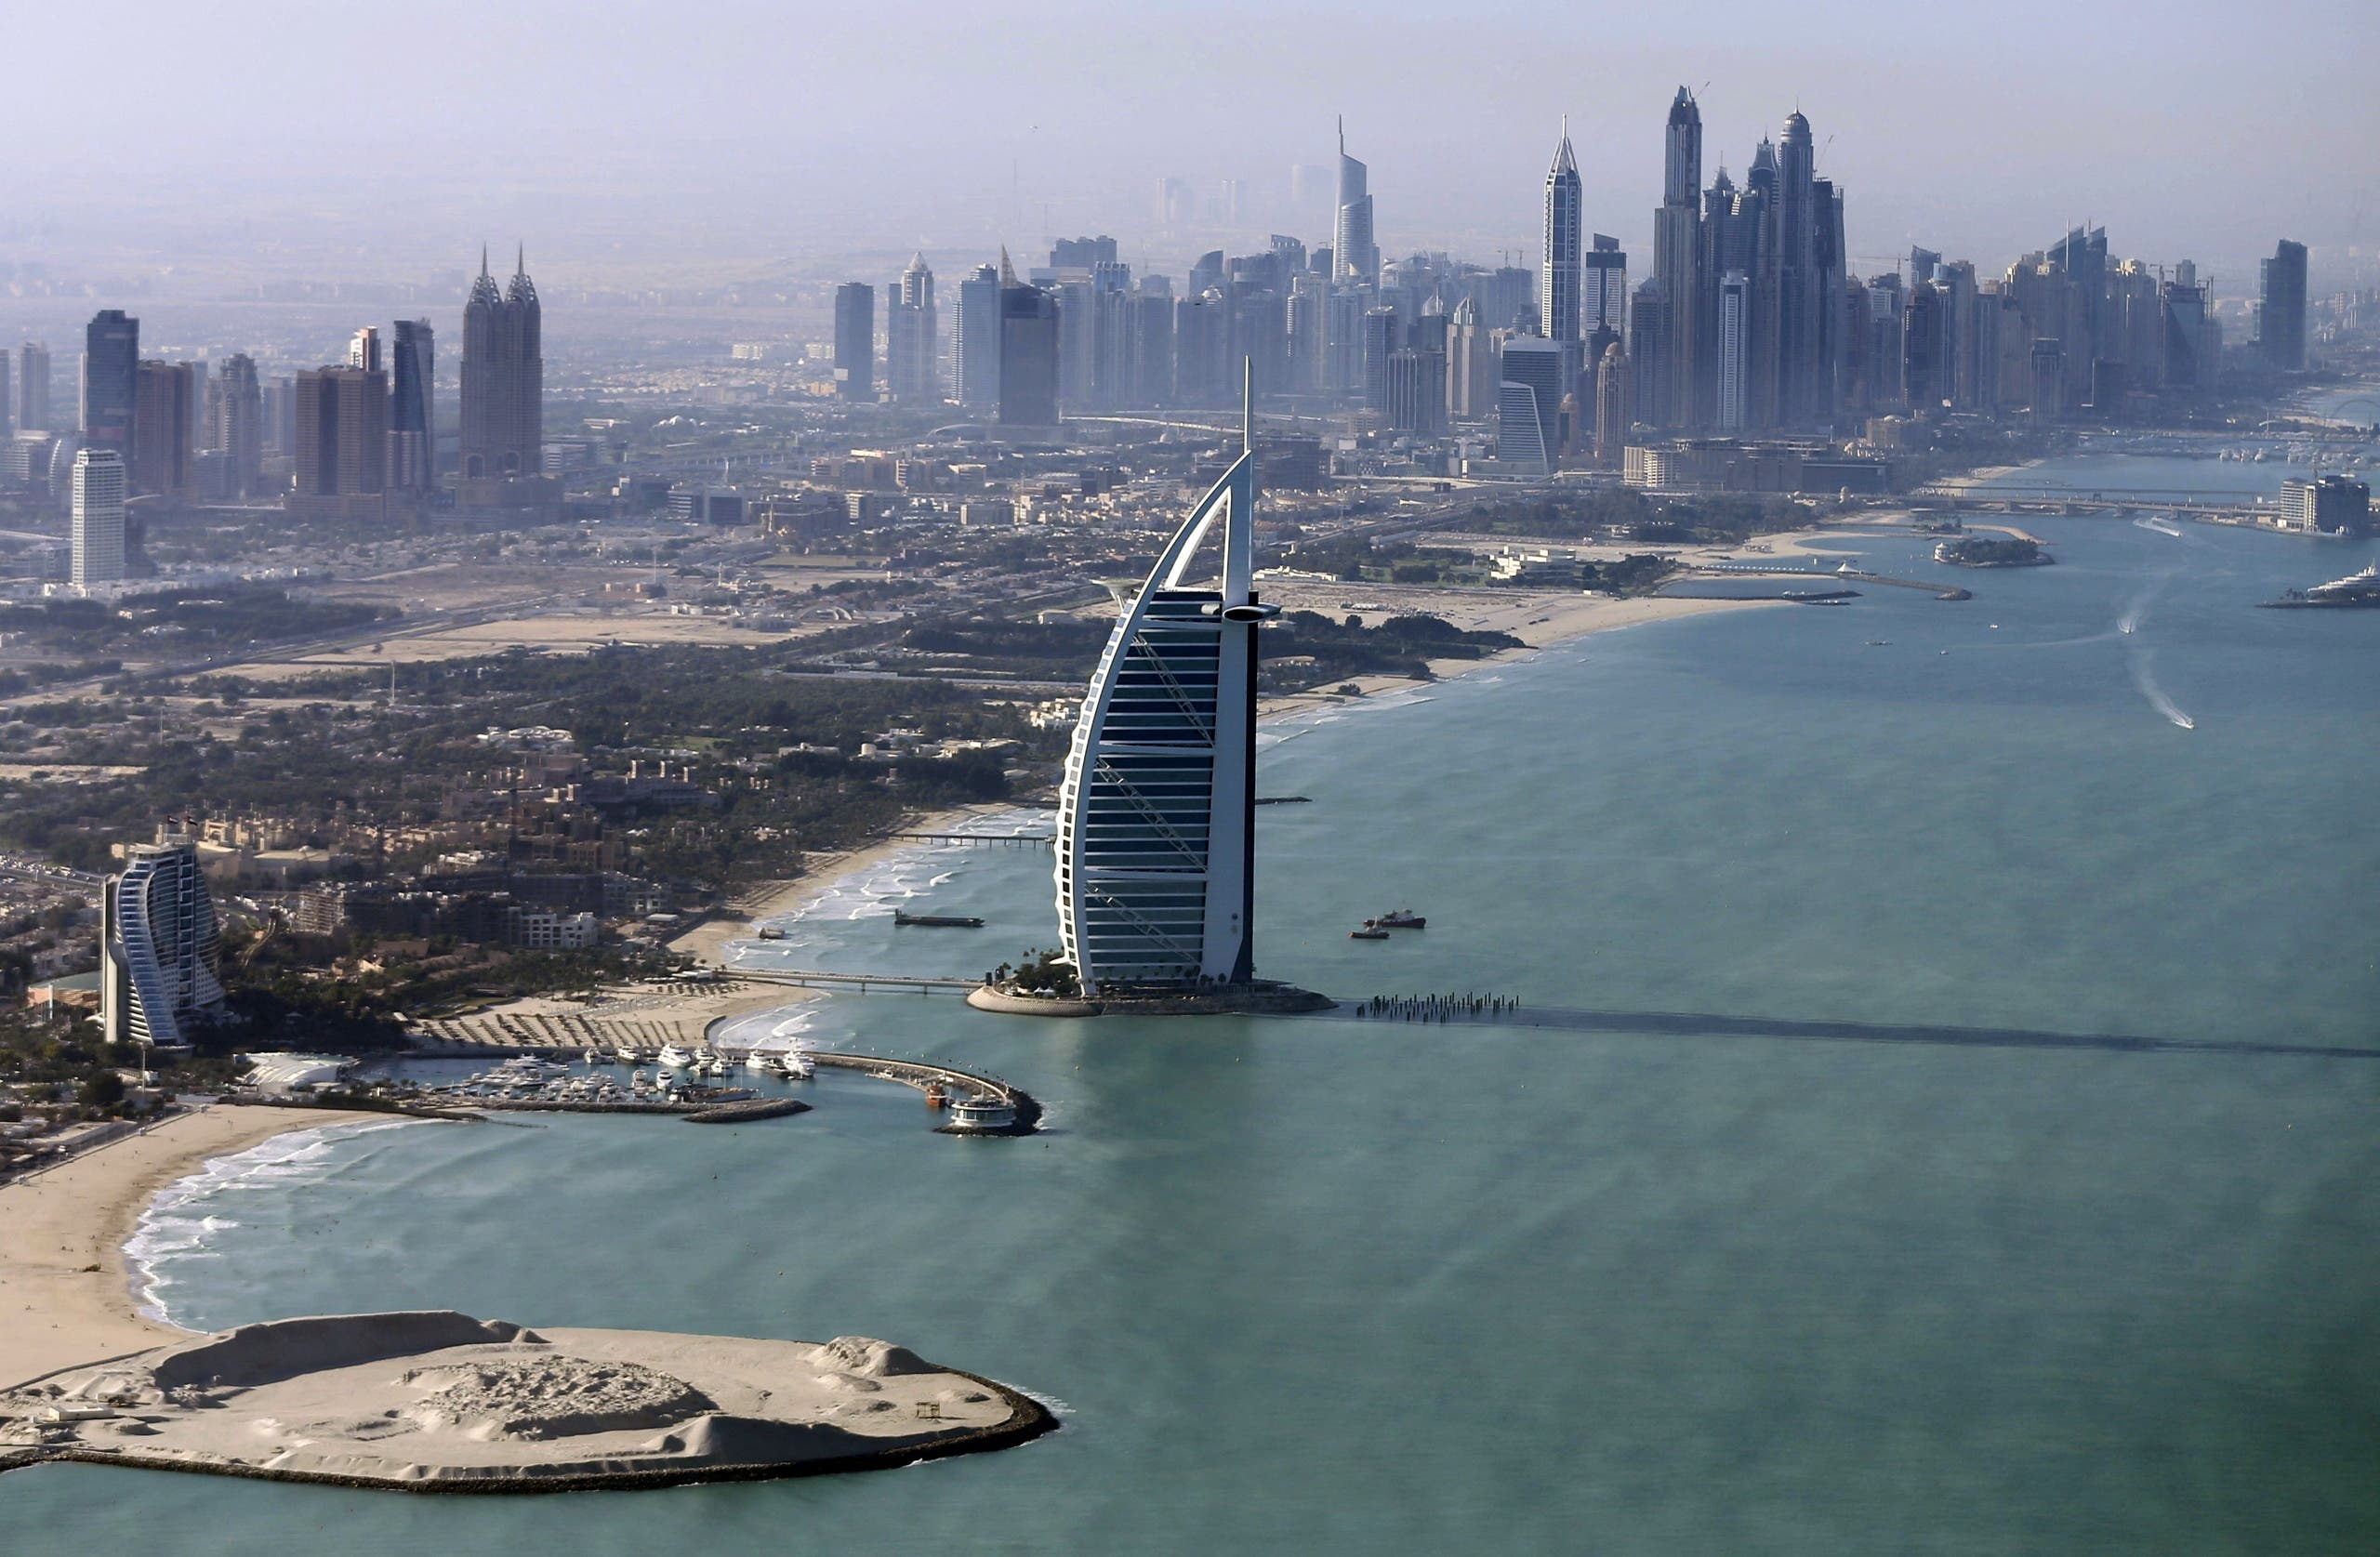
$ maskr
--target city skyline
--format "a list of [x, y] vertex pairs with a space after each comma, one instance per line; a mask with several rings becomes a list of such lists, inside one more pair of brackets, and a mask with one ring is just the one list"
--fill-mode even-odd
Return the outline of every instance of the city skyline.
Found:
[[[1772, 41], [1747, 7], [1721, 4], [1589, 24], [1543, 10], [1531, 24], [1533, 71], [1518, 90], [1433, 73], [1428, 112], [1410, 111], [1419, 68], [1395, 22], [1333, 7], [1263, 21], [1268, 43], [1251, 65], [1238, 33], [1180, 8], [1079, 16], [1115, 63], [1097, 79], [1076, 79], [1048, 49], [1068, 7], [1025, 29], [928, 28], [900, 67], [906, 106], [897, 116], [831, 110], [861, 84], [835, 82], [796, 119], [777, 103], [717, 99], [659, 139], [643, 128], [684, 71], [733, 35], [744, 66], [811, 74], [860, 23], [829, 16], [788, 37], [747, 6], [724, 5], [704, 28], [638, 17], [585, 35], [523, 16], [470, 17], [474, 35], [534, 43], [554, 68], [491, 94], [469, 73], [424, 81], [403, 120], [351, 115], [287, 88], [427, 23], [324, 16], [300, 36], [226, 20], [202, 29], [159, 18], [176, 44], [130, 65], [133, 107], [100, 122], [75, 112], [62, 78], [27, 83], [25, 159], [72, 159], [83, 177], [45, 195], [46, 216], [0, 244], [21, 253], [125, 257], [123, 214], [235, 242], [260, 225], [304, 229], [275, 257], [320, 244], [345, 267], [380, 255], [434, 257], [455, 231], [513, 225], [533, 206], [539, 246], [588, 265], [651, 266], [879, 247], [900, 252], [1035, 241], [1073, 229], [1155, 228], [1149, 191], [1170, 177], [1216, 205], [1231, 179], [1246, 228], [1276, 225], [1296, 167], [1329, 164], [1338, 113], [1371, 174], [1382, 246], [1515, 247], [1537, 227], [1534, 198], [1514, 177], [1542, 167], [1546, 126], [1571, 115], [1588, 224], [1649, 252], [1649, 216], [1637, 193], [1660, 150], [1642, 130], [1649, 106], [1683, 80], [1707, 107], [1710, 161], [1738, 174], [1756, 138], [1796, 104], [1836, 137], [1818, 146], [1818, 172], [1862, 190], [1879, 254], [1922, 241], [1999, 264], [1993, 235], [2085, 220], [2136, 233], [2146, 250], [2191, 247], [2218, 267], [2268, 253], [2268, 230], [2302, 232], [2319, 277], [2354, 244], [2367, 259], [2379, 236], [2360, 191], [2341, 189], [2327, 161], [2380, 135], [2380, 114], [2353, 79], [2376, 29], [2368, 9], [2325, 0], [2287, 0], [2258, 18], [2280, 48], [2231, 47], [2235, 19], [2211, 3], [2168, 7], [2151, 27], [2020, 0], [1953, 55], [1880, 38], [1855, 7], [1829, 4], [1800, 19], [1800, 35], [1835, 40], [1828, 50]], [[169, 60], [286, 116], [269, 162], [206, 122], [165, 135], [138, 88]], [[2245, 137], [2221, 160], [2190, 152], [2220, 105], [2287, 99], [2286, 133]], [[29, 58], [63, 58], [74, 36], [62, 14], [30, 16], [20, 46]], [[1250, 107], [1223, 121], [1195, 109], [1228, 70]], [[457, 177], [490, 139], [508, 146], [502, 182]], [[2171, 198], [2186, 166], [2190, 198]]]

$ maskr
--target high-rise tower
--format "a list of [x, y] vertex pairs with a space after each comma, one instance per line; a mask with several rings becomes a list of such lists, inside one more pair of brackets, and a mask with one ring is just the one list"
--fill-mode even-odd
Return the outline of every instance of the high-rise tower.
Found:
[[[1136, 599], [1123, 610], [1091, 681], [1076, 727], [1060, 794], [1055, 877], [1063, 948], [1087, 996], [1123, 985], [1175, 989], [1252, 983], [1254, 719], [1258, 627], [1277, 607], [1260, 602], [1251, 581], [1256, 478], [1249, 370], [1243, 365], [1242, 452], [1164, 548]], [[1200, 558], [1210, 533], [1219, 543], [1211, 574]]]
[[1575, 347], [1581, 337], [1582, 187], [1565, 118], [1561, 139], [1546, 177], [1544, 191], [1543, 251], [1538, 291], [1539, 310], [1543, 334], [1575, 356]]
[[18, 402], [17, 426], [20, 430], [52, 430], [51, 395], [51, 359], [47, 347], [28, 341], [21, 345], [18, 352]]
[[541, 310], [537, 294], [522, 260], [508, 286], [500, 294], [489, 272], [484, 250], [482, 271], [473, 285], [464, 311], [461, 388], [460, 475], [467, 481], [535, 477], [542, 470], [542, 389]]
[[82, 381], [82, 433], [86, 445], [112, 448], [128, 455], [137, 404], [139, 363], [139, 321], [117, 310], [99, 310], [86, 326]]
[[434, 333], [429, 319], [395, 322], [391, 355], [391, 397], [389, 422], [388, 485], [397, 491], [420, 492], [434, 484], [434, 392], [435, 372]]
[[243, 352], [226, 359], [208, 384], [202, 438], [205, 447], [223, 455], [227, 467], [224, 482], [227, 496], [245, 497], [256, 495], [260, 482], [262, 402], [258, 376], [253, 360]]
[[2307, 249], [2303, 244], [2284, 239], [2278, 244], [2274, 257], [2260, 261], [2260, 294], [2257, 309], [2257, 341], [2262, 354], [2271, 367], [2290, 372], [2305, 367], [2307, 305]]
[[1699, 107], [1691, 92], [1681, 85], [1669, 112], [1664, 139], [1664, 195], [1656, 216], [1653, 276], [1669, 310], [1660, 355], [1662, 371], [1640, 383], [1639, 416], [1653, 425], [1680, 428], [1699, 423], [1708, 376], [1701, 366], [1706, 285], [1702, 264], [1700, 191], [1703, 131]]
[[1333, 239], [1333, 266], [1339, 279], [1368, 284], [1378, 281], [1380, 262], [1374, 230], [1372, 199], [1368, 190], [1368, 165], [1346, 154], [1342, 118], [1340, 123], [1339, 142], [1337, 207]]
[[919, 253], [915, 256], [901, 276], [887, 316], [887, 384], [892, 399], [902, 404], [929, 404], [942, 400], [937, 376], [938, 322], [933, 274]]
[[122, 455], [111, 447], [84, 447], [75, 455], [72, 472], [71, 583], [78, 588], [118, 582], [126, 578], [127, 470]]
[[996, 410], [1000, 395], [1000, 271], [992, 265], [978, 266], [959, 285], [952, 363], [953, 395], [963, 407], [978, 411]]
[[874, 360], [875, 288], [865, 283], [845, 283], [837, 287], [834, 298], [833, 375], [838, 397], [847, 402], [871, 404], [877, 399]]

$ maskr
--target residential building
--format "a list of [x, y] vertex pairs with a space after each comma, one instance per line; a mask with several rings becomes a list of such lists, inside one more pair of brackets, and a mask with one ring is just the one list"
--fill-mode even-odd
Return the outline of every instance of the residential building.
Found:
[[999, 269], [990, 265], [978, 266], [960, 284], [952, 363], [953, 395], [961, 406], [973, 411], [996, 411], [1000, 394], [1001, 280]]
[[942, 399], [938, 372], [938, 322], [933, 274], [919, 253], [900, 277], [887, 317], [887, 387], [894, 402], [912, 405], [938, 403]]
[[135, 407], [130, 451], [130, 478], [134, 493], [172, 497], [187, 496], [192, 488], [191, 457], [197, 441], [197, 365], [147, 360], [137, 364]]
[[116, 449], [101, 446], [81, 448], [74, 455], [72, 471], [71, 582], [77, 589], [120, 582], [126, 576], [126, 500], [128, 495], [128, 474], [124, 457]]
[[2257, 340], [2260, 352], [2270, 366], [2281, 371], [2297, 371], [2305, 368], [2307, 308], [2307, 249], [2303, 244], [2282, 239], [2273, 257], [2260, 261], [2260, 290], [2257, 307]]
[[865, 283], [847, 283], [838, 286], [834, 299], [833, 373], [837, 397], [849, 402], [872, 403], [876, 399], [875, 364], [874, 287]]

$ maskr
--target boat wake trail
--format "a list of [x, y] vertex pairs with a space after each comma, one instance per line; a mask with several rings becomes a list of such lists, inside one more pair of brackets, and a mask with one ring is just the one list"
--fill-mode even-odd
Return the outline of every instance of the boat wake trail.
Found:
[[2157, 680], [2153, 671], [2154, 650], [2135, 647], [2128, 649], [2132, 679], [2135, 687], [2156, 710], [2174, 725], [2184, 730], [2195, 730], [2195, 719], [2177, 706]]
[[[2177, 1039], [2129, 1035], [2057, 1033], [2033, 1030], [1765, 1018], [1684, 1012], [1618, 1011], [1553, 1007], [1527, 1008], [1447, 1021], [1440, 1025], [1522, 1027], [1614, 1034], [1924, 1045], [1950, 1047], [2340, 1059], [2380, 1062], [2380, 1049], [2215, 1039]], [[1299, 1020], [1356, 1019], [1357, 1002], [1344, 1002], [1332, 1010]], [[1394, 1017], [1375, 1020], [1396, 1024]]]
[[2180, 570], [2168, 568], [2151, 579], [2125, 607], [2116, 625], [2117, 633], [2134, 635], [2146, 624], [2151, 605]]

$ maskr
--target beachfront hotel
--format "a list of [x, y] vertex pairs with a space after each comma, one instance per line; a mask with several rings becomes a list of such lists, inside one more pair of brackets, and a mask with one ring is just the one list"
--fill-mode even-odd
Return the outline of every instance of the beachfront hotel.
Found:
[[1123, 610], [1090, 683], [1077, 724], [1061, 789], [1055, 877], [1063, 949], [1088, 995], [1121, 985], [1191, 988], [1251, 982], [1253, 737], [1258, 627], [1278, 607], [1259, 603], [1251, 586], [1255, 468], [1249, 413], [1244, 402], [1241, 454], [1167, 545], [1136, 599]]
[[218, 926], [192, 838], [165, 833], [155, 844], [135, 845], [127, 852], [127, 867], [106, 883], [101, 942], [100, 996], [102, 1030], [108, 1041], [173, 1049], [188, 1043], [189, 1026], [220, 1013], [225, 996], [218, 977]]

